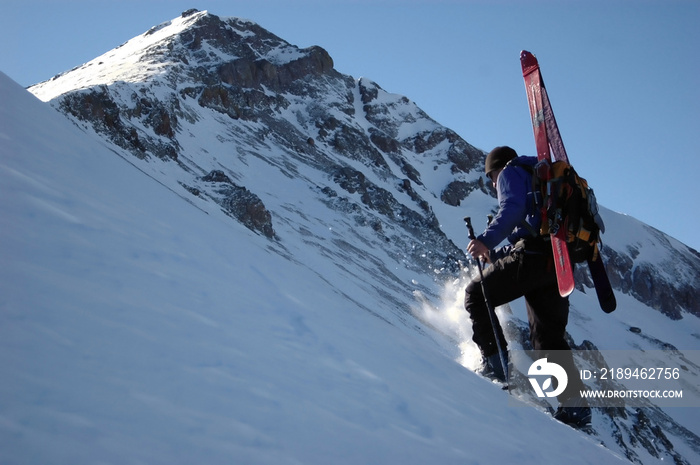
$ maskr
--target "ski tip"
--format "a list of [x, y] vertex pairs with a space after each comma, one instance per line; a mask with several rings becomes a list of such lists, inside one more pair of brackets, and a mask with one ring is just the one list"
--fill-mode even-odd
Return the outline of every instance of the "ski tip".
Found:
[[568, 297], [573, 292], [574, 288], [572, 285], [572, 287], [564, 286], [560, 286], [559, 288], [559, 292], [561, 297]]
[[567, 297], [572, 293], [575, 288], [575, 283], [573, 279], [572, 270], [570, 267], [567, 272], [565, 272], [560, 276], [558, 271], [558, 286], [561, 297]]
[[520, 58], [523, 71], [533, 69], [538, 67], [538, 63], [537, 59], [533, 54], [523, 49], [520, 53]]

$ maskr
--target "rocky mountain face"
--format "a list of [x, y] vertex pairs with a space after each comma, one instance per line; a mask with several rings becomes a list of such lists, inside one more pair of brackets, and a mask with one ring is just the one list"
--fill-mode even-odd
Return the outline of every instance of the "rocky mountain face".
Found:
[[[396, 317], [404, 322], [412, 317], [400, 295], [409, 293], [407, 283], [427, 296], [438, 296], [440, 283], [461, 277], [467, 236], [461, 218], [467, 214], [482, 219], [496, 208], [495, 195], [483, 176], [484, 153], [432, 119], [406, 97], [389, 93], [370, 80], [353, 78], [334, 69], [332, 57], [319, 46], [299, 49], [252, 22], [190, 10], [92, 61], [28, 89], [86, 129], [104, 139], [116, 153], [196, 207], [208, 212], [220, 211], [269, 240], [271, 249], [302, 262], [311, 248], [326, 260], [331, 260], [348, 279], [361, 279], [377, 298], [395, 302]], [[674, 320], [700, 316], [697, 284], [700, 280], [700, 254], [634, 219], [605, 210], [606, 232], [603, 253], [611, 280], [619, 295], [626, 294]], [[645, 448], [661, 423], [666, 429], [673, 421], [660, 413], [650, 415], [641, 411], [624, 414], [632, 420], [617, 425], [620, 446], [635, 461], [635, 448]], [[592, 294], [592, 282], [583, 266], [577, 270], [578, 291]], [[677, 463], [689, 463], [667, 446], [652, 442], [645, 450], [672, 455]], [[700, 444], [694, 434], [675, 424], [676, 429], [700, 454]]]
[[[657, 229], [640, 223], [638, 227], [645, 232], [643, 241], [632, 241], [623, 248], [606, 248], [605, 251], [611, 282], [618, 291], [628, 294], [658, 310], [670, 318], [676, 320], [682, 319], [684, 311], [700, 317], [700, 302], [697, 284], [700, 271], [698, 264], [700, 260], [700, 253], [693, 249], [682, 245]], [[649, 248], [666, 255], [662, 259], [648, 257]]]
[[[181, 168], [175, 176], [189, 195], [213, 201], [246, 226], [272, 239], [285, 240], [276, 233], [275, 216], [263, 191], [239, 183], [245, 178], [263, 178], [265, 169], [254, 172], [246, 168], [246, 159], [257, 157], [288, 178], [302, 178], [309, 169], [315, 172], [303, 185], [316, 190], [317, 201], [354, 218], [356, 224], [369, 225], [375, 240], [397, 258], [410, 255], [410, 263], [458, 272], [457, 260], [464, 254], [442, 230], [432, 206], [437, 198], [456, 206], [474, 189], [488, 195], [481, 175], [484, 155], [447, 128], [440, 126], [405, 97], [387, 94], [376, 84], [365, 79], [355, 80], [334, 70], [332, 58], [320, 46], [300, 50], [253, 23], [235, 18], [223, 19], [205, 12], [187, 11], [182, 17], [154, 28], [104, 56], [31, 89], [39, 97], [50, 100], [60, 110], [153, 168], [156, 160]], [[235, 161], [223, 162], [215, 151], [198, 145], [196, 141], [206, 138], [218, 141], [214, 150], [227, 152]], [[58, 82], [79, 81], [78, 88], [63, 89]], [[137, 61], [139, 72], [118, 64]], [[274, 194], [293, 202], [293, 191]]]

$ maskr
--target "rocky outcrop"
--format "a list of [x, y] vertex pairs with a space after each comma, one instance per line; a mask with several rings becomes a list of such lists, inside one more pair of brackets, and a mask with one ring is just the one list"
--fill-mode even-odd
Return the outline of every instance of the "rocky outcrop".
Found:
[[265, 59], [239, 59], [221, 65], [216, 72], [221, 82], [232, 86], [261, 89], [264, 87], [273, 91], [280, 91], [286, 88], [298, 79], [322, 75], [333, 70], [333, 61], [326, 51], [320, 47], [315, 46], [301, 51], [304, 55], [300, 58], [283, 64], [277, 65]]
[[[145, 158], [151, 155], [159, 158], [177, 160], [179, 147], [175, 137], [178, 120], [176, 113], [178, 102], [168, 103], [146, 98], [140, 98], [135, 94], [131, 94], [132, 104], [124, 105], [113, 96], [114, 87], [100, 86], [95, 88], [69, 93], [60, 100], [59, 107], [62, 111], [73, 116], [78, 120], [92, 125], [95, 131], [105, 136], [117, 145], [129, 151], [139, 158]], [[139, 130], [129, 120], [140, 120], [143, 126], [152, 129], [152, 135]]]
[[222, 207], [226, 213], [234, 217], [245, 226], [251, 230], [259, 233], [271, 239], [275, 237], [275, 233], [273, 228], [271, 215], [259, 197], [244, 187], [236, 185], [223, 171], [215, 170], [200, 179], [212, 186], [211, 192], [218, 194], [215, 199]]
[[455, 206], [460, 206], [462, 201], [468, 197], [474, 190], [480, 190], [486, 193], [489, 193], [484, 184], [483, 178], [479, 177], [477, 180], [469, 182], [460, 180], [453, 181], [447, 185], [441, 194], [441, 200], [448, 205]]

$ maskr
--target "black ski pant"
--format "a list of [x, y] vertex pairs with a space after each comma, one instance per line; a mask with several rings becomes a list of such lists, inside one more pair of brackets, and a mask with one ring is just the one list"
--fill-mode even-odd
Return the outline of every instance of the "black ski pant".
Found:
[[[539, 238], [519, 242], [510, 254], [498, 260], [483, 270], [483, 281], [492, 309], [524, 296], [529, 324], [531, 342], [534, 350], [544, 355], [551, 353], [551, 361], [559, 364], [566, 370], [569, 380], [567, 390], [558, 398], [562, 400], [578, 394], [577, 390], [583, 386], [573, 360], [570, 348], [565, 338], [569, 309], [568, 297], [560, 297], [550, 242]], [[477, 275], [466, 288], [465, 307], [469, 314], [472, 322], [473, 338], [485, 358], [498, 352], [494, 332], [482, 292], [481, 279]], [[507, 344], [501, 326], [496, 318], [496, 332], [499, 336], [502, 349], [506, 350]]]

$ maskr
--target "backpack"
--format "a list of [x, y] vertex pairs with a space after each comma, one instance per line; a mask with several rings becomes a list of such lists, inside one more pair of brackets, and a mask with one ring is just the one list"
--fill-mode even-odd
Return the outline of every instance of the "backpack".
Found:
[[557, 234], [562, 227], [566, 229], [566, 240], [571, 260], [575, 263], [580, 263], [589, 260], [593, 261], [598, 260], [600, 236], [605, 230], [594, 193], [585, 179], [579, 176], [571, 165], [564, 161], [557, 161], [551, 164], [546, 162], [539, 162], [533, 167], [519, 163], [515, 164], [532, 174], [534, 198], [538, 208], [543, 209], [546, 214], [547, 222], [543, 219], [539, 235]]

